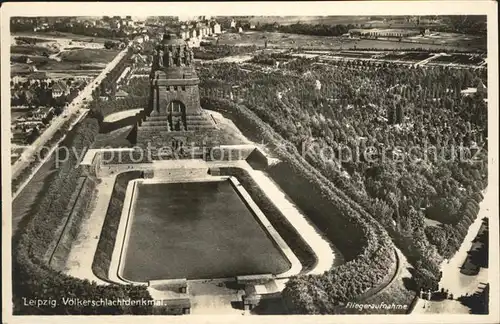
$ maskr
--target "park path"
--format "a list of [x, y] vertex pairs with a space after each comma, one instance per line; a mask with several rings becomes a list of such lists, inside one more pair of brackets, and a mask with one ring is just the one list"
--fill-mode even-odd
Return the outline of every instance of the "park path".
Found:
[[91, 281], [95, 281], [99, 284], [109, 284], [99, 278], [92, 272], [92, 265], [96, 251], [111, 195], [115, 181], [115, 176], [101, 178], [102, 182], [97, 185], [96, 202], [94, 208], [87, 218], [84, 220], [79, 233], [72, 247], [66, 263], [65, 274], [82, 279], [87, 279]]
[[[475, 221], [471, 225], [465, 238], [459, 249], [451, 259], [442, 263], [441, 268], [443, 275], [439, 285], [440, 288], [448, 289], [451, 294], [456, 298], [466, 294], [471, 295], [484, 288], [484, 283], [488, 283], [488, 269], [482, 267], [478, 274], [474, 276], [465, 275], [460, 272], [462, 266], [468, 255], [468, 251], [472, 248], [473, 242], [481, 227], [483, 218], [488, 217], [497, 209], [494, 204], [499, 204], [495, 198], [498, 194], [493, 188], [489, 188], [485, 191], [483, 200], [480, 204], [480, 210]], [[438, 301], [427, 301], [421, 298], [414, 309], [413, 313], [462, 313], [465, 306], [461, 305], [459, 301], [455, 300], [450, 300], [445, 303]]]

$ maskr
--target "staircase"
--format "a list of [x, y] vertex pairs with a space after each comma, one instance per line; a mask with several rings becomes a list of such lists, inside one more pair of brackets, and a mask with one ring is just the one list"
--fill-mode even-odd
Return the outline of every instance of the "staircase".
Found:
[[160, 115], [156, 116], [150, 116], [146, 117], [146, 119], [142, 124], [140, 127], [145, 129], [154, 128], [158, 127], [163, 129], [169, 131], [171, 130], [170, 123], [168, 119], [168, 116], [164, 115]]
[[[177, 120], [182, 120], [182, 116], [178, 113], [174, 113], [170, 119], [168, 115], [163, 115], [149, 116], [145, 119], [140, 127], [145, 129], [158, 128], [162, 128], [163, 131], [172, 131]], [[181, 131], [187, 130], [188, 131], [194, 131], [202, 129], [212, 129], [215, 127], [215, 123], [209, 114], [204, 112], [196, 114], [190, 114], [186, 116], [186, 129], [181, 125]]]

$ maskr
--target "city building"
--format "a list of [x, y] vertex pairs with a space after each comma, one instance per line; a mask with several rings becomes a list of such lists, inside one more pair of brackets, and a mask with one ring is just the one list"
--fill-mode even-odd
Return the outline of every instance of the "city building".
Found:
[[370, 28], [368, 29], [352, 29], [348, 31], [351, 37], [376, 38], [380, 37], [385, 38], [397, 38], [415, 36], [420, 35], [421, 31], [417, 30], [403, 29], [388, 29]]
[[69, 90], [67, 86], [64, 82], [57, 82], [52, 88], [52, 94], [53, 98], [58, 98], [64, 95], [68, 95], [69, 94]]
[[34, 120], [40, 120], [40, 121], [51, 116], [51, 114], [53, 114], [55, 110], [53, 107], [39, 107], [31, 114], [33, 114], [31, 118]]

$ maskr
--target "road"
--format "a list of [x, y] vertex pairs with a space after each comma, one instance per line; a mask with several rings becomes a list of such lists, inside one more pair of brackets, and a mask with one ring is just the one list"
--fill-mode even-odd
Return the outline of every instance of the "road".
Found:
[[495, 215], [495, 208], [498, 212], [498, 208], [494, 205], [498, 203], [496, 199], [499, 191], [495, 192], [495, 188], [488, 188], [480, 205], [480, 210], [474, 223], [469, 228], [468, 232], [459, 249], [449, 261], [444, 261], [441, 266], [443, 274], [442, 278], [439, 284], [440, 288], [448, 289], [455, 299], [453, 300], [439, 301], [428, 301], [420, 299], [412, 313], [462, 313], [465, 309], [468, 313], [468, 308], [461, 304], [456, 298], [466, 294], [471, 295], [484, 288], [484, 283], [488, 282], [488, 269], [482, 267], [477, 275], [471, 276], [461, 273], [460, 269], [467, 257], [468, 253], [481, 226], [483, 218]]
[[128, 47], [127, 47], [117, 55], [101, 72], [94, 80], [85, 87], [73, 101], [69, 104], [64, 113], [54, 119], [49, 126], [35, 141], [35, 142], [24, 151], [21, 156], [12, 167], [11, 173], [13, 178], [17, 177], [21, 171], [29, 165], [31, 157], [50, 139], [52, 138], [58, 129], [60, 129], [69, 116], [77, 113], [86, 101], [92, 100], [92, 90], [103, 81], [107, 73], [112, 70], [128, 51]]

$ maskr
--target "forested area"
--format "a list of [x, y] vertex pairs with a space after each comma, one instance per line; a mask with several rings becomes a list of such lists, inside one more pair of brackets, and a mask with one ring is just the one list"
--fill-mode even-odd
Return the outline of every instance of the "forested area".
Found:
[[[78, 162], [78, 156], [92, 144], [99, 130], [98, 121], [94, 118], [87, 118], [76, 127], [76, 133], [68, 145], [73, 149], [74, 154], [70, 154], [66, 160], [60, 164], [55, 177], [51, 181], [29, 223], [16, 236], [14, 241], [13, 266], [13, 288], [14, 314], [26, 315], [31, 314], [41, 315], [94, 314], [146, 314], [152, 312], [151, 307], [112, 306], [100, 307], [84, 306], [75, 304], [71, 305], [62, 303], [62, 298], [78, 298], [82, 300], [116, 299], [138, 299], [142, 298], [151, 299], [145, 287], [112, 285], [106, 286], [72, 277], [56, 271], [49, 267], [46, 255], [54, 240], [58, 240], [57, 231], [65, 217], [64, 213], [81, 176], [86, 176], [82, 168], [75, 167]], [[30, 300], [57, 300], [55, 307], [47, 306], [24, 306], [23, 298]], [[91, 199], [92, 195], [87, 195], [85, 199]], [[82, 201], [82, 205], [89, 205]], [[76, 223], [72, 226], [80, 226]]]
[[[223, 64], [206, 67], [199, 72], [203, 87], [219, 84], [219, 89], [204, 92], [221, 96], [237, 86], [236, 99], [244, 104], [301, 152], [303, 157], [349, 197], [358, 203], [382, 224], [416, 268], [414, 279], [420, 287], [434, 287], [439, 279], [439, 265], [443, 258], [448, 258], [456, 252], [479, 209], [482, 193], [487, 184], [487, 105], [481, 93], [465, 97], [460, 91], [487, 82], [486, 71], [439, 68], [411, 68], [389, 64], [378, 66], [363, 62], [340, 62], [335, 66], [323, 64], [307, 59], [298, 59], [287, 64], [285, 69], [269, 73], [242, 70], [235, 64]], [[428, 224], [427, 219], [436, 220], [436, 224]]]

